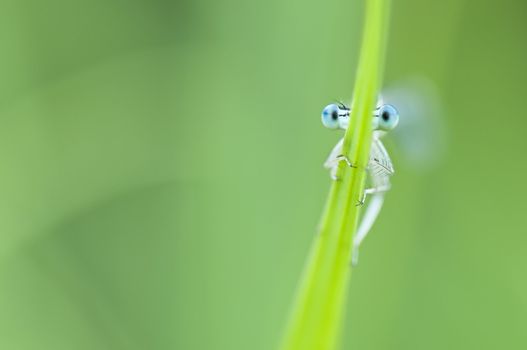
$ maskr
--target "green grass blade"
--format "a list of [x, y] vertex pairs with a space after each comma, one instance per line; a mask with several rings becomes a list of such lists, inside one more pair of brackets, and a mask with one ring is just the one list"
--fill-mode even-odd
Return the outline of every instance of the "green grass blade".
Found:
[[306, 350], [317, 349], [332, 350], [337, 348], [343, 326], [343, 318], [351, 274], [350, 258], [352, 241], [357, 226], [360, 208], [355, 205], [362, 195], [366, 174], [364, 170], [368, 163], [371, 140], [371, 116], [378, 97], [381, 80], [389, 10], [389, 0], [367, 0], [365, 21], [351, 113], [351, 123], [345, 135], [343, 150], [353, 164], [358, 165], [358, 169], [347, 167], [343, 162], [339, 165], [338, 176], [341, 180], [333, 182], [322, 218], [319, 233], [316, 237], [300, 285], [292, 314], [281, 349], [286, 350]]

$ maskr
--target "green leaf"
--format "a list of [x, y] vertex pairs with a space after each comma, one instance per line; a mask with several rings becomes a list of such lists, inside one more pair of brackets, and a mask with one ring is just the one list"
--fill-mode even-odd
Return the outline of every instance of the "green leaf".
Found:
[[384, 56], [385, 40], [387, 30], [389, 9], [389, 0], [367, 0], [363, 35], [351, 112], [351, 123], [344, 136], [343, 152], [357, 168], [351, 168], [341, 161], [337, 174], [339, 181], [334, 181], [331, 187], [318, 234], [315, 238], [299, 288], [290, 320], [281, 349], [285, 350], [336, 349], [339, 343], [351, 274], [351, 243], [357, 227], [360, 207], [355, 205], [362, 196], [366, 174], [365, 169], [368, 164], [372, 133], [371, 126], [371, 116], [379, 94]]

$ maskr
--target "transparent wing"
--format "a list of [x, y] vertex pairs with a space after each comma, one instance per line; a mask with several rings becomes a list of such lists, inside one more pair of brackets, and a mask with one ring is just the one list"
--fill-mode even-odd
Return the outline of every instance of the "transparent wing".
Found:
[[413, 76], [397, 82], [383, 92], [385, 98], [396, 106], [401, 117], [398, 127], [389, 133], [398, 147], [399, 161], [403, 163], [405, 167], [413, 171], [422, 172], [434, 171], [440, 166], [444, 159], [449, 143], [449, 136], [444, 117], [445, 113], [443, 101], [434, 82], [424, 76]]
[[[394, 170], [393, 165], [391, 160], [385, 148], [380, 139], [374, 137], [371, 147], [370, 156], [369, 166], [370, 176], [372, 177], [373, 185], [381, 185], [384, 181], [389, 181], [388, 177], [394, 174]], [[378, 180], [382, 183], [377, 183]]]

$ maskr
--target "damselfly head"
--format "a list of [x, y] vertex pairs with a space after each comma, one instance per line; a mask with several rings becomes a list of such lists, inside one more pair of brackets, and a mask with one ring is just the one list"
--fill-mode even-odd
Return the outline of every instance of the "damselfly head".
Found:
[[[340, 104], [332, 104], [328, 105], [323, 109], [321, 117], [322, 117], [322, 122], [324, 126], [330, 129], [347, 129], [350, 121], [350, 109], [343, 104], [339, 103]], [[389, 131], [394, 129], [397, 125], [399, 121], [399, 115], [397, 109], [393, 106], [389, 104], [382, 104], [374, 110], [372, 117], [373, 125], [373, 130]]]

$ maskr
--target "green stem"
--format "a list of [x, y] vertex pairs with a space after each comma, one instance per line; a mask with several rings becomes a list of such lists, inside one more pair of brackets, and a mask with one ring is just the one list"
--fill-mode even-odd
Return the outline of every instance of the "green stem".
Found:
[[359, 216], [359, 207], [355, 206], [363, 193], [366, 174], [365, 169], [368, 164], [372, 133], [371, 129], [372, 113], [378, 97], [381, 80], [389, 10], [389, 0], [366, 0], [366, 12], [362, 42], [356, 79], [351, 114], [351, 123], [344, 137], [343, 152], [357, 168], [350, 168], [341, 161], [337, 174], [339, 181], [333, 182], [321, 222], [319, 233], [315, 239], [298, 292], [290, 321], [281, 350], [332, 350], [338, 347], [351, 274], [350, 258], [351, 252], [351, 243], [356, 230]]

